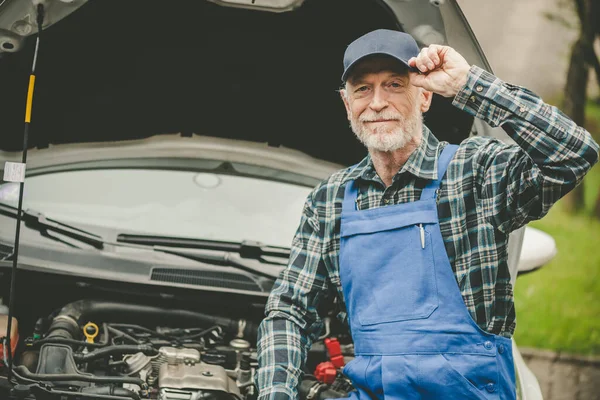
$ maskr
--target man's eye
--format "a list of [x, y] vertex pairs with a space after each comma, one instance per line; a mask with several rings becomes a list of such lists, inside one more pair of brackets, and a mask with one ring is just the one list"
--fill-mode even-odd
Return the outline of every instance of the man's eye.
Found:
[[368, 90], [368, 87], [366, 86], [363, 86], [359, 87], [354, 91], [359, 92], [364, 92]]
[[397, 82], [393, 82], [389, 85], [394, 88], [399, 88], [403, 87], [401, 83]]

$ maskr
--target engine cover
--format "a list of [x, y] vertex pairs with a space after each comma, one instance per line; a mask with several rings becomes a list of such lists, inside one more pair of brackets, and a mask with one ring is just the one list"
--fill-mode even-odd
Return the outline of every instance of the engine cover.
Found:
[[[240, 395], [240, 392], [234, 380], [229, 377], [226, 371], [223, 367], [204, 363], [192, 364], [164, 364], [160, 367], [158, 380], [162, 395], [168, 393], [168, 389], [177, 389], [173, 392], [192, 390], [193, 391], [206, 391], [221, 392]], [[174, 397], [173, 398], [178, 399], [181, 397]], [[172, 397], [163, 397], [169, 399]]]

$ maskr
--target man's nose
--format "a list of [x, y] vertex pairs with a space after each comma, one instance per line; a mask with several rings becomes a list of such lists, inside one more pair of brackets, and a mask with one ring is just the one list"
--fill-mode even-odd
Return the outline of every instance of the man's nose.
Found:
[[369, 105], [369, 106], [373, 111], [378, 112], [382, 110], [388, 106], [388, 95], [385, 90], [377, 86], [374, 91], [373, 96]]

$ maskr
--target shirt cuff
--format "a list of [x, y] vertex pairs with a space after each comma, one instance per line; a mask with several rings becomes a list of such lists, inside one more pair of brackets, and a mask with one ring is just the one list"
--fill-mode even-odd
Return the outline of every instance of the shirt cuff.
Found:
[[473, 64], [469, 70], [466, 83], [458, 92], [454, 98], [452, 104], [459, 109], [464, 111], [477, 118], [482, 119], [492, 126], [499, 126], [503, 121], [505, 116], [505, 112], [494, 105], [493, 100], [504, 83], [504, 82], [492, 74]]

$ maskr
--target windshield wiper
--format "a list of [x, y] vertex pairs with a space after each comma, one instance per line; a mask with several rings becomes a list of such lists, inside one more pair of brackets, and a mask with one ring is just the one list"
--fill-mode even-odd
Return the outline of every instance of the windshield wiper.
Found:
[[241, 258], [258, 260], [264, 263], [271, 264], [274, 263], [264, 257], [271, 257], [289, 259], [290, 255], [290, 250], [282, 247], [269, 246], [261, 243], [252, 241], [232, 242], [201, 239], [170, 237], [164, 236], [120, 234], [117, 237], [117, 242], [152, 246], [173, 247], [178, 249], [192, 249], [213, 250], [239, 254]]
[[[154, 250], [202, 262], [232, 267], [264, 277], [276, 280], [290, 256], [290, 250], [285, 248], [265, 245], [259, 242], [245, 241], [239, 243], [201, 239], [146, 235], [120, 234], [117, 237], [117, 242], [139, 245], [151, 246]], [[269, 271], [264, 268], [265, 263], [280, 267]], [[270, 261], [267, 257], [282, 259], [277, 262]]]
[[[55, 220], [49, 219], [43, 214], [34, 210], [28, 209], [21, 212], [21, 219], [28, 228], [39, 231], [42, 236], [50, 238], [54, 240], [59, 241], [72, 247], [76, 247], [73, 244], [58, 237], [50, 234], [51, 231], [89, 245], [97, 249], [103, 249], [105, 242], [100, 236]], [[16, 207], [0, 203], [0, 214], [16, 218], [18, 211]]]
[[165, 253], [196, 261], [212, 264], [231, 267], [274, 280], [278, 278], [281, 271], [284, 267], [275, 268], [271, 270], [265, 269], [263, 263], [258, 259], [253, 259], [243, 258], [236, 253], [210, 250], [194, 249], [176, 249], [164, 246], [153, 246], [152, 248], [156, 251]]
[[[22, 222], [29, 228], [39, 231], [41, 235], [74, 247], [71, 243], [49, 233], [54, 232], [89, 245], [100, 250], [104, 249], [105, 244], [129, 247], [142, 248], [165, 253], [197, 261], [236, 268], [253, 274], [271, 279], [277, 279], [282, 267], [271, 271], [262, 269], [260, 264], [276, 264], [263, 257], [289, 258], [290, 253], [288, 249], [262, 245], [255, 242], [232, 243], [195, 239], [182, 239], [156, 236], [134, 235], [119, 235], [116, 243], [103, 240], [100, 236], [94, 234], [55, 220], [49, 219], [42, 213], [29, 209], [21, 213]], [[17, 218], [17, 208], [0, 203], [0, 214]]]

